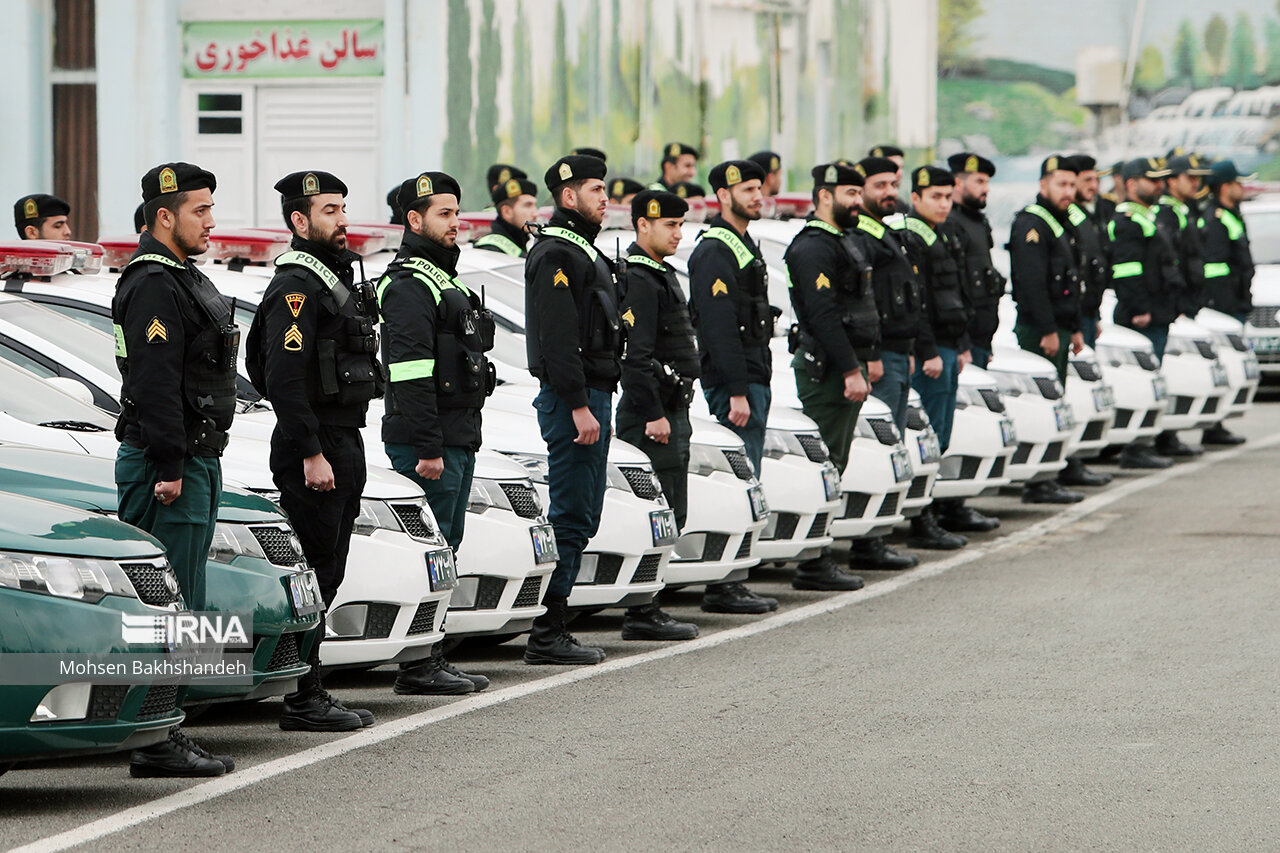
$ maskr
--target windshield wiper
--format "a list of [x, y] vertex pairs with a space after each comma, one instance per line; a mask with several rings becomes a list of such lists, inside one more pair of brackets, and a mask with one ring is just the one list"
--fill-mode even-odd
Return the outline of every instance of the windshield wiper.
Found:
[[38, 423], [39, 426], [71, 431], [92, 432], [99, 432], [106, 431], [106, 428], [90, 422], [73, 420], [61, 420]]

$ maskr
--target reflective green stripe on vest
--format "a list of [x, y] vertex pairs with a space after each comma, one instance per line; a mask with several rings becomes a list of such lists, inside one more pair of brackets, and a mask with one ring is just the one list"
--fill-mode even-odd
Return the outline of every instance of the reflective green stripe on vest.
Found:
[[136, 263], [145, 262], [156, 262], [179, 269], [186, 270], [186, 266], [172, 259], [162, 255], [154, 253], [148, 253], [136, 257], [130, 260], [126, 267], [131, 266]]
[[419, 359], [389, 364], [389, 381], [397, 382], [423, 378], [431, 378], [434, 374], [435, 359]]
[[1188, 219], [1189, 207], [1184, 203], [1172, 196], [1167, 195], [1162, 196], [1157, 206], [1152, 208], [1153, 215], [1162, 207], [1166, 207], [1172, 210], [1178, 219], [1179, 223], [1179, 230], [1185, 230], [1188, 224]]
[[842, 232], [834, 226], [820, 219], [814, 219], [806, 222], [804, 227], [809, 228], [815, 228], [823, 230], [835, 236], [842, 236]]
[[857, 225], [858, 229], [870, 234], [877, 239], [882, 239], [885, 232], [885, 227], [873, 218], [862, 213], [859, 217]]
[[279, 256], [275, 261], [277, 267], [289, 265], [301, 266], [315, 273], [331, 291], [342, 283], [336, 274], [315, 257], [307, 253], [299, 251], [289, 251]]
[[497, 248], [502, 252], [507, 255], [515, 257], [520, 257], [522, 253], [522, 249], [512, 240], [504, 235], [494, 233], [490, 233], [475, 241], [473, 245], [477, 247], [490, 246]]
[[1061, 224], [1042, 206], [1035, 203], [1024, 208], [1025, 211], [1036, 216], [1045, 222], [1049, 227], [1055, 238], [1060, 238], [1064, 235], [1064, 230]]
[[113, 329], [115, 341], [115, 356], [121, 358], [127, 358], [127, 347], [122, 327], [118, 324], [113, 324]]
[[[427, 287], [437, 305], [442, 297], [442, 291], [449, 289], [457, 289], [471, 296], [471, 291], [458, 279], [449, 277], [447, 273], [424, 259], [415, 257], [400, 259], [399, 264], [412, 270], [415, 278]], [[379, 306], [382, 305], [386, 288], [392, 282], [392, 277], [387, 273], [379, 282], [376, 289]]]
[[1228, 239], [1234, 242], [1240, 239], [1244, 234], [1244, 228], [1243, 224], [1237, 216], [1231, 211], [1220, 207], [1218, 217], [1227, 230]]
[[1143, 275], [1144, 270], [1142, 262], [1138, 261], [1132, 261], [1114, 265], [1112, 269], [1112, 279], [1118, 279]]
[[1231, 271], [1228, 263], [1204, 263], [1204, 275], [1206, 279], [1224, 277], [1229, 275]]
[[[1121, 214], [1126, 215], [1142, 229], [1145, 238], [1149, 238], [1155, 235], [1157, 227], [1148, 210], [1129, 202], [1124, 202], [1117, 206], [1117, 212]], [[1114, 240], [1113, 229], [1111, 233]]]
[[588, 256], [593, 264], [596, 260], [598, 253], [594, 246], [582, 236], [571, 230], [556, 226], [551, 226], [542, 228], [541, 233], [548, 236], [558, 237], [572, 243], [582, 249]]
[[626, 259], [627, 263], [634, 264], [645, 265], [665, 274], [667, 270], [666, 266], [645, 255], [629, 255]]
[[730, 248], [734, 255], [740, 269], [746, 268], [756, 257], [735, 233], [727, 228], [719, 227], [713, 227], [704, 233], [701, 237], [715, 239], [720, 241]]
[[1072, 225], [1077, 227], [1085, 221], [1088, 217], [1086, 213], [1078, 204], [1072, 203], [1068, 209], [1068, 217], [1069, 221]]
[[914, 217], [905, 217], [905, 229], [914, 233], [923, 239], [928, 247], [932, 247], [937, 239], [937, 235], [933, 228], [923, 221]]

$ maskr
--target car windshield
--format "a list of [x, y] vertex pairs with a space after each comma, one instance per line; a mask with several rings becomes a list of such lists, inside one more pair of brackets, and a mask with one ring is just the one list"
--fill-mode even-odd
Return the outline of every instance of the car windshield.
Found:
[[499, 328], [496, 333], [494, 347], [491, 353], [493, 358], [512, 367], [527, 370], [527, 356], [525, 335], [515, 333], [503, 328]]
[[112, 320], [109, 314], [100, 313], [100, 310], [83, 304], [63, 304], [47, 302], [39, 302], [45, 307], [60, 314], [97, 330], [105, 334], [113, 334]]
[[73, 355], [109, 376], [115, 376], [117, 370], [114, 359], [114, 342], [111, 335], [88, 329], [81, 322], [25, 300], [0, 303], [0, 319], [26, 330]]
[[0, 361], [0, 410], [21, 421], [34, 424], [57, 425], [61, 424], [74, 425], [79, 428], [91, 427], [106, 430], [112, 429], [115, 422], [113, 418], [95, 407], [57, 389], [44, 380], [5, 361]]
[[1244, 220], [1248, 233], [1251, 252], [1255, 264], [1280, 264], [1280, 210], [1250, 211], [1247, 206], [1242, 211]]

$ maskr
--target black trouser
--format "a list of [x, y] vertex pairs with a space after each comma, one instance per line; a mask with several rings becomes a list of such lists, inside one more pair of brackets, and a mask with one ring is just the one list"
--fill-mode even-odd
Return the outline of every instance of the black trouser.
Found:
[[690, 461], [690, 448], [691, 426], [687, 407], [676, 410], [668, 411], [666, 415], [671, 427], [671, 434], [667, 444], [661, 444], [646, 437], [645, 432], [646, 423], [643, 418], [629, 411], [620, 409], [617, 414], [616, 436], [640, 449], [649, 459], [669, 505], [673, 511], [678, 529], [683, 529], [687, 518], [688, 504], [687, 478]]
[[[301, 450], [277, 426], [271, 441], [270, 465], [275, 483], [280, 492], [280, 503], [300, 541], [309, 566], [315, 571], [326, 608], [332, 603], [343, 580], [354, 522], [360, 511], [360, 502], [366, 479], [365, 459], [363, 442], [358, 428], [321, 425], [318, 435], [323, 454], [334, 472], [334, 488], [329, 491], [313, 491], [306, 486]], [[322, 612], [308, 659], [312, 671], [299, 680], [299, 694], [318, 683], [319, 650], [325, 629], [325, 618]]]

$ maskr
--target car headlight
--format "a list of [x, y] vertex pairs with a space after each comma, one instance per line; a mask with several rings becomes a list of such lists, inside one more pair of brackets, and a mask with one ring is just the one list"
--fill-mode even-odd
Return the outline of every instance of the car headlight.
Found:
[[505, 455], [522, 465], [526, 470], [530, 478], [536, 483], [544, 484], [548, 483], [549, 469], [547, 455], [501, 451]]
[[208, 560], [221, 563], [230, 563], [237, 557], [245, 556], [266, 560], [266, 554], [259, 542], [248, 527], [244, 525], [218, 522], [216, 526], [208, 554]]
[[879, 441], [875, 432], [867, 418], [859, 416], [855, 430], [855, 437], [867, 439], [874, 441]]
[[378, 529], [390, 530], [399, 532], [401, 528], [399, 521], [392, 509], [383, 501], [363, 498], [360, 502], [360, 512], [353, 525], [353, 532], [365, 536], [371, 535]]
[[479, 578], [472, 576], [459, 577], [451, 595], [449, 605], [450, 609], [467, 609], [475, 607], [478, 589]]
[[115, 563], [110, 561], [70, 557], [12, 552], [0, 552], [0, 587], [95, 603], [109, 594], [138, 598], [136, 591], [123, 570]]
[[1024, 393], [1028, 393], [1040, 396], [1041, 392], [1033, 377], [1027, 374], [993, 371], [991, 373], [997, 384], [1000, 391], [1011, 396], [1019, 396]]
[[468, 505], [468, 512], [481, 513], [491, 508], [504, 509], [509, 511], [513, 510], [510, 500], [497, 481], [486, 479], [476, 478], [472, 482]]
[[776, 429], [767, 429], [764, 442], [764, 455], [773, 459], [779, 459], [788, 455], [794, 455], [807, 458], [804, 448], [795, 434], [786, 430]]
[[1193, 348], [1188, 341], [1181, 340], [1170, 336], [1167, 341], [1164, 351], [1165, 356], [1174, 355], [1182, 355], [1193, 351]]
[[1095, 353], [1100, 360], [1108, 362], [1114, 367], [1118, 367], [1122, 365], [1138, 365], [1138, 360], [1135, 351], [1126, 348], [1099, 344], [1095, 349]]
[[733, 474], [733, 470], [721, 449], [710, 445], [691, 443], [690, 448], [690, 457], [689, 474], [695, 476], [708, 476], [716, 472], [721, 472]]

